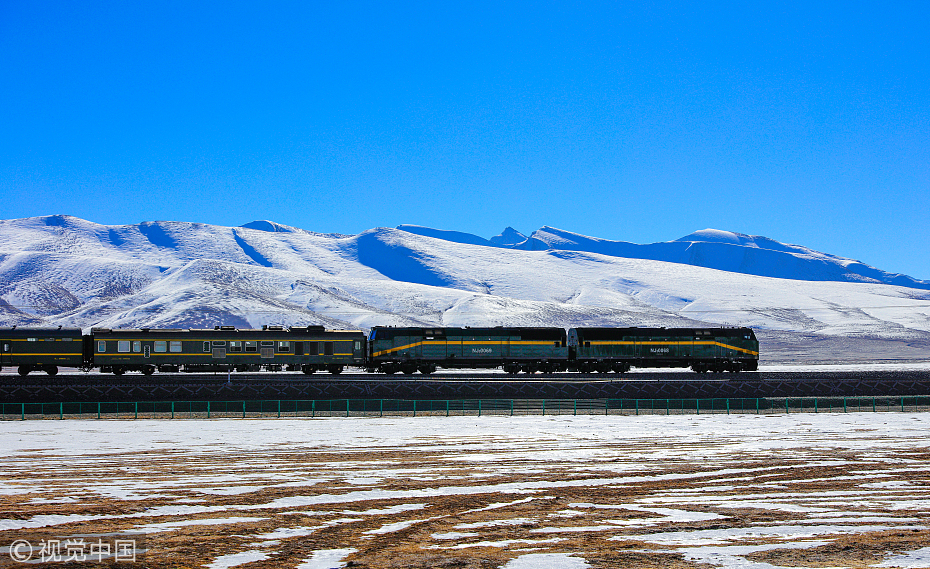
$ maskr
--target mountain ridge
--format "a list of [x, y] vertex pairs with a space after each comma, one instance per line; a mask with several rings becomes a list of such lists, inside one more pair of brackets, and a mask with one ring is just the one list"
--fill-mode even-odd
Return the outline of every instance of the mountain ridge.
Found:
[[[516, 245], [538, 241], [540, 249], [457, 242], [382, 226], [355, 235], [321, 234], [268, 222], [253, 222], [237, 228], [166, 220], [131, 225], [102, 225], [63, 215], [0, 221], [0, 324], [125, 328], [198, 328], [226, 325], [259, 327], [264, 324], [305, 325], [366, 329], [376, 325], [455, 326], [751, 326], [770, 337], [867, 338], [909, 346], [930, 345], [930, 290], [871, 282], [786, 280], [670, 261], [612, 256], [617, 242], [581, 238], [569, 232], [544, 227]], [[726, 246], [768, 253], [779, 244], [725, 231], [691, 237], [720, 241]], [[676, 241], [658, 246], [688, 252], [694, 241]], [[789, 249], [823, 263], [820, 256], [801, 250]], [[501, 233], [512, 242], [518, 238], [515, 231]]]
[[803, 246], [782, 243], [770, 238], [714, 229], [700, 230], [672, 241], [647, 244], [638, 244], [592, 237], [544, 225], [521, 242], [509, 244], [485, 240], [467, 233], [449, 232], [416, 226], [402, 225], [396, 229], [430, 237], [456, 242], [533, 251], [556, 250], [580, 251], [624, 258], [656, 260], [698, 266], [739, 273], [796, 280], [815, 280], [881, 283], [930, 290], [930, 281], [917, 279], [903, 274], [886, 272], [856, 260], [819, 252]]

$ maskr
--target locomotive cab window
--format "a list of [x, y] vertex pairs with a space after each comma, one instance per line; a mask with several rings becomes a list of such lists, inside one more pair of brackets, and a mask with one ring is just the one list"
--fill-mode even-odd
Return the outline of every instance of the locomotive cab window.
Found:
[[154, 344], [154, 352], [159, 353], [163, 353], [167, 351], [167, 341], [155, 341]]
[[229, 344], [229, 351], [232, 352], [242, 352], [242, 342], [240, 341], [230, 341]]

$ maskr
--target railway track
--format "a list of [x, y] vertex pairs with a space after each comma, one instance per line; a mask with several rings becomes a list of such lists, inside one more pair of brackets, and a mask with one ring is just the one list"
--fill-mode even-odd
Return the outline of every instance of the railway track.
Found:
[[471, 372], [420, 374], [373, 374], [369, 373], [339, 374], [318, 373], [310, 375], [297, 372], [259, 373], [159, 373], [149, 376], [138, 373], [129, 373], [121, 376], [97, 373], [64, 373], [54, 376], [48, 376], [40, 372], [23, 377], [16, 374], [0, 374], [0, 385], [123, 385], [265, 383], [386, 383], [405, 382], [428, 383], [577, 383], [660, 382], [741, 382], [776, 381], [838, 381], [885, 380], [889, 381], [910, 380], [930, 381], [930, 370], [859, 370], [855, 371], [796, 371], [721, 373], [696, 374], [690, 371], [607, 373], [579, 373], [573, 372], [525, 374], [514, 375], [481, 371]]
[[105, 401], [185, 401], [369, 399], [586, 399], [611, 398], [642, 399], [749, 398], [772, 397], [930, 396], [930, 370], [913, 371], [875, 371], [759, 372], [732, 374], [697, 374], [688, 372], [611, 374], [557, 374], [522, 376], [487, 373], [412, 375], [347, 374], [334, 376], [326, 374], [307, 376], [298, 373], [258, 374], [157, 374], [153, 376], [130, 374], [119, 376], [97, 374], [6, 376], [0, 377], [0, 401], [5, 403]]

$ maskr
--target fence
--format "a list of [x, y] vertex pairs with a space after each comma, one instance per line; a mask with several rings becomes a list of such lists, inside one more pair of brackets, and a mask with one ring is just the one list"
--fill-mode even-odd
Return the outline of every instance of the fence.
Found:
[[213, 401], [9, 403], [0, 403], [0, 418], [7, 420], [33, 418], [136, 418], [156, 418], [160, 419], [237, 417], [242, 418], [283, 417], [443, 416], [522, 415], [659, 415], [825, 413], [870, 412], [917, 412], [930, 411], [930, 396], [918, 397], [755, 398], [683, 399], [502, 399], [448, 400], [343, 399], [335, 400], [269, 400]]

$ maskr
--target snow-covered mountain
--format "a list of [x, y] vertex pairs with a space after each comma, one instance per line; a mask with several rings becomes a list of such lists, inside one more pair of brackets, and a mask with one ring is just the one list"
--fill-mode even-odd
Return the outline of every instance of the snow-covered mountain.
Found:
[[[368, 328], [375, 325], [607, 325], [682, 326], [703, 324], [750, 325], [763, 336], [790, 343], [804, 337], [828, 344], [837, 338], [887, 342], [920, 350], [930, 346], [930, 293], [922, 287], [848, 281], [853, 278], [794, 280], [710, 268], [690, 263], [619, 256], [621, 246], [544, 227], [512, 248], [490, 242], [464, 243], [450, 231], [377, 228], [356, 235], [320, 234], [262, 220], [238, 228], [176, 222], [147, 222], [136, 225], [104, 226], [65, 215], [0, 221], [0, 324], [126, 327], [211, 327], [215, 325], [321, 324], [331, 328]], [[707, 231], [661, 246], [705, 251], [715, 265], [725, 262], [714, 252], [755, 250], [810, 258], [826, 266], [838, 258], [757, 238]], [[502, 233], [503, 241], [514, 241], [516, 231]], [[756, 272], [778, 271], [759, 265]]]
[[639, 244], [594, 238], [546, 226], [536, 231], [528, 238], [510, 228], [489, 242], [479, 237], [465, 233], [439, 231], [417, 226], [401, 225], [397, 229], [460, 243], [470, 243], [535, 251], [544, 250], [580, 251], [625, 258], [656, 260], [711, 268], [732, 272], [788, 279], [881, 283], [930, 290], [930, 281], [915, 279], [906, 275], [887, 273], [858, 261], [818, 252], [802, 246], [785, 244], [768, 238], [712, 229], [701, 230], [670, 242]]

